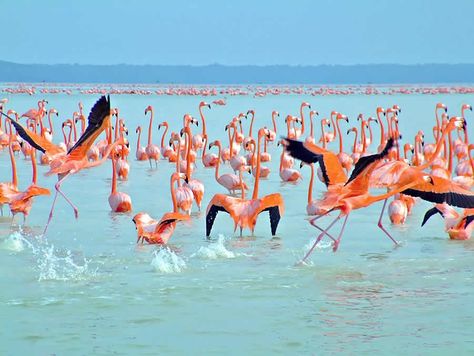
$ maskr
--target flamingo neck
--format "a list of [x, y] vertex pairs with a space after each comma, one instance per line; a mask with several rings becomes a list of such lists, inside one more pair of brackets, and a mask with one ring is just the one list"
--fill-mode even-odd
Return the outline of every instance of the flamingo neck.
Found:
[[449, 150], [448, 159], [448, 175], [450, 178], [452, 173], [453, 159], [453, 144], [452, 139], [451, 132], [449, 132], [448, 135]]
[[175, 175], [172, 175], [170, 181], [170, 189], [173, 207], [173, 211], [174, 213], [178, 212], [178, 207], [177, 203], [175, 187], [174, 188], [174, 183], [177, 179], [178, 183], [178, 186], [180, 186], [179, 181], [180, 183], [180, 177], [176, 178]]
[[[176, 171], [179, 175], [180, 171], [180, 167], [181, 151], [181, 141], [179, 138], [175, 141], [177, 141], [177, 152], [176, 167]], [[178, 180], [178, 187], [181, 187], [181, 180]]]
[[137, 143], [137, 147], [136, 150], [137, 154], [138, 154], [140, 147], [141, 130], [141, 127], [138, 131]]
[[303, 135], [305, 130], [305, 124], [303, 112], [303, 105], [301, 105], [300, 108], [300, 114], [302, 122], [301, 123], [301, 135]]
[[365, 130], [365, 122], [364, 120], [360, 120], [362, 121], [361, 126], [361, 135], [362, 149], [362, 153], [365, 153], [366, 151], [367, 146]]
[[216, 145], [218, 148], [218, 158], [215, 169], [215, 177], [216, 181], [217, 181], [219, 177], [219, 173], [220, 161], [221, 153], [222, 149], [221, 144], [219, 141]]
[[380, 140], [380, 145], [382, 145], [384, 144], [385, 136], [385, 131], [382, 119], [380, 118], [380, 114], [381, 113], [377, 112], [377, 120], [380, 126], [380, 131], [381, 129], [380, 135], [381, 133]]
[[321, 123], [321, 127], [322, 137], [323, 148], [326, 149], [326, 140], [324, 126], [324, 122], [322, 119]]
[[200, 106], [199, 109], [200, 116], [202, 121], [202, 134], [203, 138], [207, 133], [206, 128], [206, 123], [205, 118], [202, 111], [202, 106]]
[[342, 153], [343, 151], [343, 140], [340, 129], [339, 122], [341, 120], [336, 119], [335, 124], [339, 137], [339, 153]]
[[356, 149], [358, 136], [358, 130], [356, 129], [353, 131], [355, 132], [355, 136], [353, 146], [353, 153], [356, 153]]
[[232, 136], [230, 134], [230, 129], [232, 128], [229, 128], [229, 134], [228, 132], [230, 143], [230, 158], [234, 157], [233, 156], [233, 142], [234, 142], [237, 131], [238, 130], [234, 127], [232, 127], [233, 131]]
[[313, 118], [313, 114], [312, 116], [310, 112], [310, 119], [309, 117], [310, 123], [310, 137], [313, 137], [314, 139], [314, 131]]
[[53, 127], [51, 117], [51, 112], [49, 112], [48, 116], [48, 120], [51, 136], [53, 133]]
[[151, 146], [152, 142], [152, 131], [153, 115], [153, 110], [150, 110], [150, 119], [149, 123], [148, 138], [148, 146]]
[[442, 133], [436, 145], [435, 150], [428, 161], [427, 161], [422, 165], [418, 166], [418, 169], [422, 170], [429, 167], [434, 161], [438, 156], [441, 151], [442, 148], [445, 147], [445, 139], [446, 135], [452, 131], [452, 128], [448, 127], [444, 130], [442, 130]]
[[[334, 140], [337, 136], [337, 132], [335, 123], [334, 119], [334, 115], [331, 115], [330, 119], [331, 121], [332, 126], [333, 124], [333, 134]], [[336, 120], [337, 122], [337, 119]]]
[[18, 178], [17, 174], [16, 163], [13, 150], [13, 145], [12, 147], [13, 141], [13, 134], [12, 129], [10, 123], [9, 134], [10, 134], [9, 141], [9, 152], [11, 161], [12, 169], [12, 184], [14, 188], [17, 188], [18, 184]]
[[440, 122], [438, 115], [438, 109], [436, 106], [435, 111], [436, 127], [437, 128], [435, 138], [436, 142], [437, 142], [439, 138]]
[[112, 159], [112, 181], [111, 194], [115, 194], [116, 192], [117, 181], [116, 166], [116, 160], [113, 156]]
[[161, 143], [160, 143], [162, 150], [164, 147], [164, 140], [166, 135], [169, 128], [169, 127], [167, 124], [163, 126], [165, 126], [165, 129], [161, 139]]
[[253, 126], [254, 118], [254, 116], [255, 118], [254, 113], [252, 113], [252, 117], [249, 130], [249, 135], [247, 136], [252, 137]]
[[191, 147], [192, 146], [191, 141], [191, 136], [189, 132], [185, 130], [187, 150], [186, 151], [186, 174], [188, 181], [191, 180], [191, 161], [190, 157]]
[[260, 160], [261, 152], [261, 148], [260, 150], [262, 135], [258, 135], [257, 146], [257, 155], [256, 170], [256, 174], [255, 178], [254, 187], [252, 198], [254, 200], [258, 198], [258, 193], [260, 176], [261, 164]]
[[201, 160], [203, 160], [204, 159], [207, 147], [206, 148], [207, 144], [207, 134], [203, 135], [205, 136], [202, 136], [203, 143], [203, 147], [201, 156]]
[[119, 137], [119, 124], [120, 126], [118, 111], [116, 116], [115, 131], [115, 139], [116, 141]]
[[275, 114], [272, 113], [272, 119], [273, 127], [275, 134], [277, 133], [277, 129], [276, 125]]

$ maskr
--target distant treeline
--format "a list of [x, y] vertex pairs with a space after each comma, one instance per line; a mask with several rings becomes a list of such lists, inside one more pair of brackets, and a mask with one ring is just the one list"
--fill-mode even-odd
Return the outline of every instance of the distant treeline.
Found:
[[386, 64], [349, 65], [292, 66], [284, 65], [260, 66], [250, 65], [242, 66], [208, 65], [204, 66], [166, 65], [96, 65], [60, 64], [54, 65], [32, 64], [22, 64], [0, 61], [0, 82], [36, 82], [101, 83], [171, 83], [182, 84], [186, 83], [201, 84], [376, 84], [425, 83], [429, 84], [440, 83], [474, 83], [474, 64], [431, 64], [409, 65]]

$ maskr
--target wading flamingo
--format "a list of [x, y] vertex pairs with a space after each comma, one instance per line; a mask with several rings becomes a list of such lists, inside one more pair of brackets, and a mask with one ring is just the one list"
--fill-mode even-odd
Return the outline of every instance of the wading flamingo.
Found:
[[267, 129], [263, 128], [258, 131], [258, 139], [257, 144], [258, 148], [257, 159], [257, 172], [254, 184], [252, 199], [249, 200], [230, 196], [223, 194], [216, 194], [211, 200], [207, 208], [206, 217], [206, 236], [209, 237], [215, 219], [219, 211], [223, 211], [230, 214], [234, 222], [234, 233], [238, 225], [240, 228], [240, 236], [243, 228], [249, 228], [253, 235], [257, 219], [259, 214], [264, 211], [268, 211], [270, 216], [271, 232], [274, 237], [281, 217], [284, 211], [284, 204], [282, 196], [278, 193], [271, 194], [260, 198], [258, 197], [260, 169], [260, 153], [261, 140], [264, 136], [269, 134]]
[[189, 215], [179, 213], [176, 196], [176, 192], [174, 186], [176, 182], [187, 177], [183, 174], [177, 173], [176, 172], [171, 175], [170, 184], [171, 197], [173, 206], [173, 211], [171, 212], [165, 213], [159, 221], [152, 219], [149, 214], [142, 212], [135, 215], [132, 220], [135, 224], [137, 231], [137, 243], [141, 241], [145, 241], [150, 244], [167, 244], [170, 238], [174, 232], [178, 221], [184, 221], [190, 219]]

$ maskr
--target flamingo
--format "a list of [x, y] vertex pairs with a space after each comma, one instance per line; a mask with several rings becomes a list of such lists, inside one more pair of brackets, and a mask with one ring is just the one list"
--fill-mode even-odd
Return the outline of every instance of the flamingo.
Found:
[[[240, 190], [242, 189], [248, 190], [248, 186], [244, 183], [241, 183], [239, 179], [235, 174], [231, 174], [227, 173], [228, 174], [219, 175], [219, 170], [220, 162], [218, 159], [215, 169], [215, 178], [217, 182], [229, 191], [229, 194], [235, 194], [236, 190]], [[214, 146], [218, 147], [218, 156], [220, 156], [222, 148], [220, 140], [216, 140], [208, 145], [210, 150]]]
[[207, 137], [206, 126], [206, 122], [202, 110], [203, 107], [207, 107], [211, 110], [211, 105], [203, 101], [202, 100], [199, 104], [199, 113], [201, 118], [202, 124], [202, 134], [197, 134], [193, 136], [192, 141], [193, 149], [196, 151], [203, 148], [203, 147], [208, 143], [203, 140]]
[[166, 148], [164, 144], [165, 137], [168, 131], [169, 127], [169, 125], [167, 121], [163, 121], [163, 122], [159, 124], [158, 129], [159, 130], [162, 128], [160, 127], [165, 127], [161, 140], [161, 144], [160, 149], [162, 157], [165, 158], [169, 159], [170, 155], [174, 152], [172, 148], [170, 146], [166, 146]]
[[[176, 190], [176, 196], [177, 204], [178, 208], [184, 211], [187, 215], [191, 214], [192, 205], [194, 197], [192, 190], [187, 186], [183, 186], [180, 180], [177, 180], [178, 184], [178, 188]], [[181, 151], [181, 139], [179, 134], [175, 133], [176, 134], [172, 134], [171, 140], [177, 143], [177, 152]], [[176, 162], [176, 172], [179, 173], [181, 172], [181, 155], [178, 152]], [[187, 164], [186, 167], [187, 170]]]
[[147, 154], [150, 165], [150, 168], [152, 168], [152, 164], [151, 161], [154, 160], [155, 162], [155, 167], [157, 168], [159, 157], [160, 159], [160, 151], [159, 147], [153, 144], [152, 141], [152, 134], [153, 112], [153, 108], [150, 104], [145, 110], [145, 117], [148, 112], [152, 113], [150, 115], [150, 117], [148, 135], [148, 143], [145, 149], [146, 154]]
[[[207, 144], [205, 144], [202, 150], [202, 155], [201, 159], [204, 166], [204, 167], [209, 168], [214, 167], [219, 163], [220, 157], [213, 153], [206, 153]], [[207, 133], [204, 137], [204, 142], [207, 143], [208, 141]]]
[[200, 212], [201, 208], [202, 201], [204, 194], [204, 186], [202, 182], [196, 179], [192, 179], [191, 162], [189, 156], [191, 150], [192, 142], [192, 136], [191, 131], [189, 125], [181, 130], [181, 137], [184, 133], [187, 137], [187, 150], [186, 171], [186, 175], [187, 179], [186, 184], [191, 190], [193, 194], [194, 198]]
[[427, 211], [422, 222], [422, 227], [427, 222], [430, 217], [438, 213], [444, 218], [445, 222], [445, 229], [451, 239], [456, 240], [466, 240], [470, 238], [474, 229], [474, 208], [465, 208], [463, 215], [458, 214], [454, 208], [445, 203], [441, 204], [437, 204], [431, 209]]
[[136, 129], [136, 133], [138, 134], [137, 141], [136, 155], [136, 159], [139, 161], [143, 161], [148, 160], [148, 155], [146, 154], [145, 147], [144, 147], [140, 145], [141, 131], [141, 126], [138, 126]]
[[257, 144], [258, 148], [257, 159], [257, 172], [254, 184], [252, 199], [249, 200], [230, 196], [223, 194], [216, 194], [211, 200], [206, 211], [206, 236], [209, 237], [215, 219], [219, 211], [224, 211], [230, 214], [234, 222], [234, 233], [238, 225], [240, 228], [240, 235], [242, 235], [243, 228], [249, 228], [253, 235], [257, 219], [259, 214], [264, 211], [269, 211], [272, 237], [275, 235], [280, 219], [284, 212], [284, 204], [282, 196], [278, 193], [272, 194], [259, 198], [258, 195], [260, 176], [260, 154], [261, 140], [264, 135], [270, 136], [268, 130], [263, 128], [258, 131], [258, 139]]
[[145, 241], [150, 244], [167, 244], [170, 238], [174, 232], [178, 221], [185, 221], [190, 219], [189, 215], [179, 213], [176, 195], [176, 191], [174, 187], [175, 182], [187, 177], [183, 174], [177, 173], [176, 172], [171, 175], [170, 184], [171, 197], [173, 206], [173, 211], [171, 212], [165, 213], [159, 221], [152, 219], [149, 214], [142, 212], [135, 215], [132, 220], [135, 224], [138, 237], [136, 242]]
[[[23, 223], [25, 223], [33, 204], [33, 199], [35, 196], [46, 195], [50, 195], [49, 189], [41, 187], [37, 185], [37, 169], [35, 155], [35, 150], [30, 151], [32, 166], [32, 184], [24, 191], [19, 191], [16, 189], [12, 189], [13, 185], [9, 187], [6, 185], [0, 185], [0, 194], [8, 198], [8, 202], [12, 216], [12, 223], [17, 213], [23, 214]], [[16, 169], [13, 156], [12, 156], [12, 168]], [[15, 171], [14, 175], [16, 175]]]
[[274, 110], [273, 112], [272, 110], [272, 118], [273, 130], [269, 130], [269, 137], [268, 141], [272, 142], [276, 139], [277, 131], [276, 119], [275, 118], [280, 116], [279, 112]]
[[315, 143], [314, 136], [314, 128], [313, 117], [314, 115], [318, 116], [319, 114], [317, 111], [313, 110], [311, 110], [309, 114], [310, 126], [310, 135], [306, 137], [305, 141], [308, 142]]
[[304, 134], [305, 130], [305, 125], [303, 111], [304, 108], [307, 107], [311, 110], [311, 105], [307, 102], [302, 102], [300, 106], [300, 115], [301, 129], [295, 129], [295, 137], [298, 138], [302, 136]]
[[67, 201], [74, 211], [75, 218], [78, 219], [78, 209], [64, 193], [60, 189], [62, 184], [69, 176], [81, 170], [94, 167], [103, 163], [107, 158], [110, 153], [117, 145], [126, 143], [124, 139], [120, 139], [109, 146], [102, 159], [94, 162], [89, 162], [86, 155], [88, 150], [95, 140], [106, 127], [110, 127], [110, 119], [112, 112], [110, 105], [110, 98], [103, 96], [93, 105], [88, 118], [88, 126], [86, 130], [73, 147], [66, 154], [59, 148], [40, 136], [24, 128], [20, 124], [10, 120], [17, 130], [20, 136], [31, 144], [35, 148], [54, 157], [50, 164], [50, 170], [46, 173], [47, 175], [58, 174], [58, 181], [55, 185], [55, 195], [47, 223], [44, 230], [45, 235], [52, 218], [55, 205], [57, 199], [58, 193]]
[[285, 150], [283, 149], [281, 154], [280, 157], [280, 162], [279, 173], [282, 180], [282, 181], [287, 182], [294, 182], [298, 181], [301, 177], [301, 173], [297, 170], [292, 168], [284, 167], [284, 160]]
[[117, 181], [116, 158], [112, 156], [112, 181], [111, 192], [108, 199], [109, 204], [113, 212], [121, 213], [130, 212], [132, 209], [132, 204], [131, 199], [129, 195], [125, 193], [117, 191]]

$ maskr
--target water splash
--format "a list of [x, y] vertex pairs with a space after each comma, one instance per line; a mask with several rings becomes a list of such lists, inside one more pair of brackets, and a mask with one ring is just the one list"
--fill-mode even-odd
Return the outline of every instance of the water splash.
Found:
[[30, 251], [36, 259], [36, 263], [34, 269], [38, 271], [38, 281], [59, 281], [82, 280], [95, 276], [97, 271], [90, 269], [88, 260], [82, 257], [74, 256], [70, 250], [61, 251], [57, 249], [41, 236], [36, 236], [24, 231], [20, 226], [20, 229], [11, 233], [4, 239], [0, 241], [0, 249], [16, 252]]
[[206, 246], [201, 246], [198, 251], [190, 257], [198, 257], [204, 259], [213, 259], [222, 258], [231, 259], [235, 258], [239, 255], [227, 249], [224, 244], [226, 239], [222, 234], [219, 234], [217, 241], [210, 243]]
[[33, 251], [33, 252], [37, 258], [37, 268], [39, 272], [38, 281], [56, 281], [85, 280], [96, 275], [96, 271], [89, 269], [89, 261], [83, 257], [81, 261], [76, 261], [70, 250], [66, 250], [62, 253], [53, 246], [47, 244], [44, 246], [40, 246]]
[[4, 239], [0, 242], [0, 249], [16, 252], [20, 252], [24, 250], [26, 244], [27, 246], [31, 245], [23, 236], [20, 231], [15, 231], [9, 235]]
[[187, 266], [185, 262], [182, 258], [177, 255], [167, 247], [164, 247], [154, 252], [154, 256], [151, 262], [151, 266], [153, 267], [155, 271], [163, 273], [178, 273], [184, 270]]

